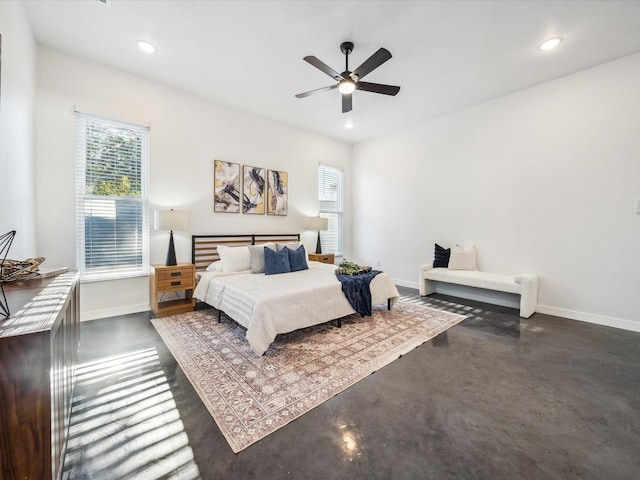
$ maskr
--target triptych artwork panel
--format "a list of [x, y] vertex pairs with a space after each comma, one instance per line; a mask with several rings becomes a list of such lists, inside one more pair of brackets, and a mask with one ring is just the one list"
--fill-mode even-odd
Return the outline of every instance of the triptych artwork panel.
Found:
[[255, 214], [260, 215], [267, 213], [269, 215], [284, 216], [288, 214], [288, 173], [283, 171], [269, 170], [260, 167], [256, 167], [218, 160], [214, 160], [214, 212]]

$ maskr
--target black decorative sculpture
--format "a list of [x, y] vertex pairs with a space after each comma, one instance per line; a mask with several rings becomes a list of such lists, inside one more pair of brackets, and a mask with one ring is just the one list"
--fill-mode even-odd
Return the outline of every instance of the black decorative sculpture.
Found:
[[0, 258], [2, 259], [0, 262], [0, 316], [7, 318], [10, 316], [10, 311], [3, 287], [4, 276], [5, 274], [4, 269], [4, 265], [7, 255], [16, 233], [15, 230], [0, 236]]

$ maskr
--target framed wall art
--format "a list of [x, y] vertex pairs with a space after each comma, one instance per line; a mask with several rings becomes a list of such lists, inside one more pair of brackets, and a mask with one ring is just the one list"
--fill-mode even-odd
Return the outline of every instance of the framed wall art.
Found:
[[266, 199], [267, 203], [267, 215], [273, 215], [286, 216], [288, 213], [288, 176], [287, 172], [282, 171], [268, 170], [267, 195]]
[[248, 214], [265, 214], [265, 208], [266, 173], [267, 169], [243, 165], [243, 197], [242, 212]]
[[214, 212], [239, 213], [241, 203], [240, 168], [239, 164], [218, 160], [214, 160]]

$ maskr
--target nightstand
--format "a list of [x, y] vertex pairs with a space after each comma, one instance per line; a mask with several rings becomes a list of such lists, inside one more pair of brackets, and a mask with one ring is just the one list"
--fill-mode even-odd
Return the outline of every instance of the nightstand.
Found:
[[309, 253], [308, 256], [310, 261], [315, 261], [323, 263], [332, 264], [336, 263], [335, 262], [335, 256], [333, 253], [325, 254]]
[[[195, 265], [188, 263], [180, 263], [174, 266], [156, 265], [151, 265], [150, 276], [151, 307], [155, 317], [161, 317], [190, 311], [194, 311], [195, 301], [192, 296], [195, 285]], [[184, 291], [184, 298], [178, 298], [166, 301], [161, 298], [163, 294], [170, 294], [179, 291]]]

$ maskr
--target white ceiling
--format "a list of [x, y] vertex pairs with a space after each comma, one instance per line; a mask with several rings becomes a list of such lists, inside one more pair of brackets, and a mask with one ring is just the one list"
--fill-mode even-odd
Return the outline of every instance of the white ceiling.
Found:
[[[270, 1], [110, 0], [107, 6], [96, 0], [29, 0], [24, 2], [38, 44], [114, 67], [241, 110], [348, 142], [355, 143], [640, 51], [640, 1]], [[357, 91], [353, 97], [353, 112], [341, 114], [340, 94], [334, 90], [298, 100], [294, 94], [333, 84], [333, 80], [301, 59], [312, 54], [339, 72], [344, 71], [344, 58], [338, 46], [348, 39], [356, 44], [349, 63], [352, 70], [382, 46], [388, 49], [394, 57], [367, 76], [365, 81], [402, 86], [396, 97]], [[542, 52], [536, 47], [543, 39], [558, 35], [564, 37], [564, 43], [554, 52]], [[153, 55], [143, 54], [135, 44], [140, 39], [150, 40], [159, 50]], [[350, 131], [344, 127], [348, 119], [355, 125]]]

